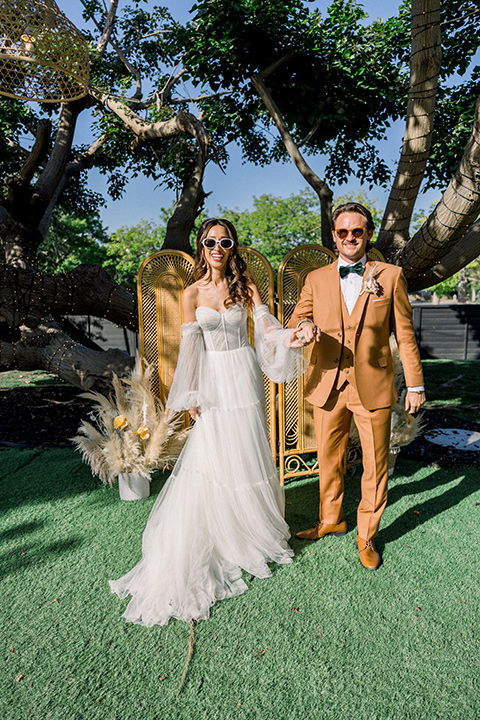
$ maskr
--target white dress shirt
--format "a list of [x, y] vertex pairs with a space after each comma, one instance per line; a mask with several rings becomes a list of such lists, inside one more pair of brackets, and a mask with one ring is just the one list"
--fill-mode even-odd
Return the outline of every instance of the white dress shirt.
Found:
[[[363, 275], [359, 275], [355, 273], [350, 273], [344, 278], [340, 278], [340, 283], [343, 296], [348, 313], [351, 314], [361, 291], [363, 280]], [[338, 270], [343, 266], [350, 266], [354, 264], [346, 261], [339, 257], [338, 260]], [[364, 270], [367, 259], [366, 255], [364, 255], [360, 260], [362, 263]]]

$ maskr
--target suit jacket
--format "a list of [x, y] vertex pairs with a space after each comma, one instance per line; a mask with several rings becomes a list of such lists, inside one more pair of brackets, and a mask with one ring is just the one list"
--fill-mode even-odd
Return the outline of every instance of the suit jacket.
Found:
[[375, 265], [374, 276], [380, 287], [379, 296], [365, 292], [358, 298], [350, 317], [346, 310], [340, 285], [337, 262], [311, 272], [307, 277], [299, 300], [288, 326], [295, 327], [303, 319], [311, 319], [321, 330], [320, 341], [314, 343], [305, 384], [305, 394], [308, 401], [320, 407], [326, 403], [339, 375], [354, 385], [365, 408], [371, 410], [392, 405], [397, 398], [394, 382], [392, 357], [389, 342], [390, 332], [395, 334], [402, 362], [407, 386], [418, 386], [424, 383], [419, 353], [415, 338], [412, 317], [412, 311], [408, 298], [406, 280], [400, 267], [384, 263], [367, 261], [364, 277], [368, 277]]

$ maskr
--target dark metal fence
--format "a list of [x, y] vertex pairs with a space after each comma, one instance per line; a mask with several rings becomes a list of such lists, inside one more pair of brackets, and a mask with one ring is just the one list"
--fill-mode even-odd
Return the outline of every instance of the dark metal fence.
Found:
[[418, 302], [412, 304], [416, 336], [422, 358], [469, 360], [480, 359], [480, 304], [446, 304], [434, 305]]

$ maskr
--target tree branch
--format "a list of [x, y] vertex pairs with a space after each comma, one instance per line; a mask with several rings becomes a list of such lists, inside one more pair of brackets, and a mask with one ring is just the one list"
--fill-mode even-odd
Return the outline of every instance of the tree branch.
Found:
[[41, 369], [56, 374], [64, 380], [84, 390], [96, 391], [106, 394], [112, 391], [112, 375], [125, 376], [132, 368], [135, 360], [119, 349], [110, 349], [106, 351], [96, 351], [74, 341], [58, 326], [52, 318], [47, 318], [34, 328], [23, 327], [20, 340], [14, 343], [0, 341], [0, 366], [4, 369], [13, 369], [28, 370]]
[[32, 199], [36, 196], [45, 209], [53, 196], [58, 185], [63, 175], [68, 162], [74, 136], [78, 115], [86, 106], [86, 101], [83, 99], [74, 103], [62, 104], [60, 117], [54, 145], [47, 163], [39, 178], [32, 189]]
[[206, 196], [202, 184], [206, 161], [206, 159], [201, 150], [197, 156], [194, 166], [189, 176], [183, 186], [181, 195], [173, 213], [168, 220], [165, 239], [162, 249], [179, 249], [191, 254], [191, 248], [189, 242], [189, 237], [200, 208]]
[[460, 238], [445, 256], [429, 270], [417, 277], [410, 279], [409, 284], [409, 289], [413, 292], [431, 287], [447, 279], [459, 271], [475, 259], [480, 255], [480, 220], [476, 220], [466, 231], [464, 236]]
[[260, 78], [263, 79], [267, 78], [270, 75], [283, 64], [287, 62], [299, 53], [292, 52], [283, 56], [272, 63], [259, 74]]
[[107, 107], [119, 117], [128, 129], [142, 142], [155, 141], [160, 139], [172, 137], [179, 133], [185, 134], [195, 137], [202, 151], [206, 156], [210, 140], [209, 135], [202, 124], [195, 116], [180, 109], [175, 117], [168, 120], [152, 123], [145, 121], [123, 103], [97, 88], [92, 88], [90, 92], [96, 101]]
[[136, 297], [115, 282], [104, 269], [97, 266], [84, 264], [67, 273], [53, 275], [36, 273], [7, 265], [0, 265], [0, 320], [12, 327], [28, 326], [35, 327], [43, 317], [54, 314], [73, 315], [92, 315], [105, 318], [131, 329], [137, 330], [137, 306]]
[[47, 152], [50, 139], [52, 125], [50, 120], [43, 119], [38, 122], [36, 137], [34, 145], [31, 151], [28, 155], [27, 159], [22, 168], [15, 179], [15, 183], [25, 186], [29, 185], [35, 173], [38, 169]]
[[105, 24], [101, 37], [97, 45], [97, 57], [103, 54], [110, 40], [113, 31], [118, 5], [118, 0], [111, 0], [110, 5]]
[[410, 82], [405, 131], [401, 156], [384, 215], [376, 246], [389, 259], [408, 240], [411, 217], [425, 170], [430, 150], [439, 73], [441, 65], [440, 0], [412, 0], [411, 10], [412, 20], [412, 40], [410, 60]]
[[[407, 278], [412, 282], [420, 276], [426, 277], [426, 272], [430, 270], [451, 251], [458, 241], [465, 237], [469, 228], [480, 213], [480, 96], [476, 102], [474, 126], [456, 173], [448, 185], [440, 201], [425, 223], [409, 242], [397, 254], [395, 262], [401, 265]], [[420, 279], [420, 284], [424, 281]]]
[[308, 183], [318, 195], [321, 207], [322, 231], [322, 244], [330, 248], [332, 243], [330, 222], [331, 210], [331, 206], [333, 194], [329, 187], [309, 166], [301, 154], [288, 129], [281, 113], [259, 74], [254, 74], [251, 79], [252, 84], [271, 116], [279, 132], [286, 149], [290, 157], [299, 171]]

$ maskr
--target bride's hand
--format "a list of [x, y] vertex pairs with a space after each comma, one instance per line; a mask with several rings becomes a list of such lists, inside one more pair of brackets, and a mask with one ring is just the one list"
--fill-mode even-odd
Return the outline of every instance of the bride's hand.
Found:
[[188, 410], [189, 413], [191, 417], [195, 422], [198, 416], [199, 418], [201, 415], [200, 408], [198, 407], [190, 407]]

